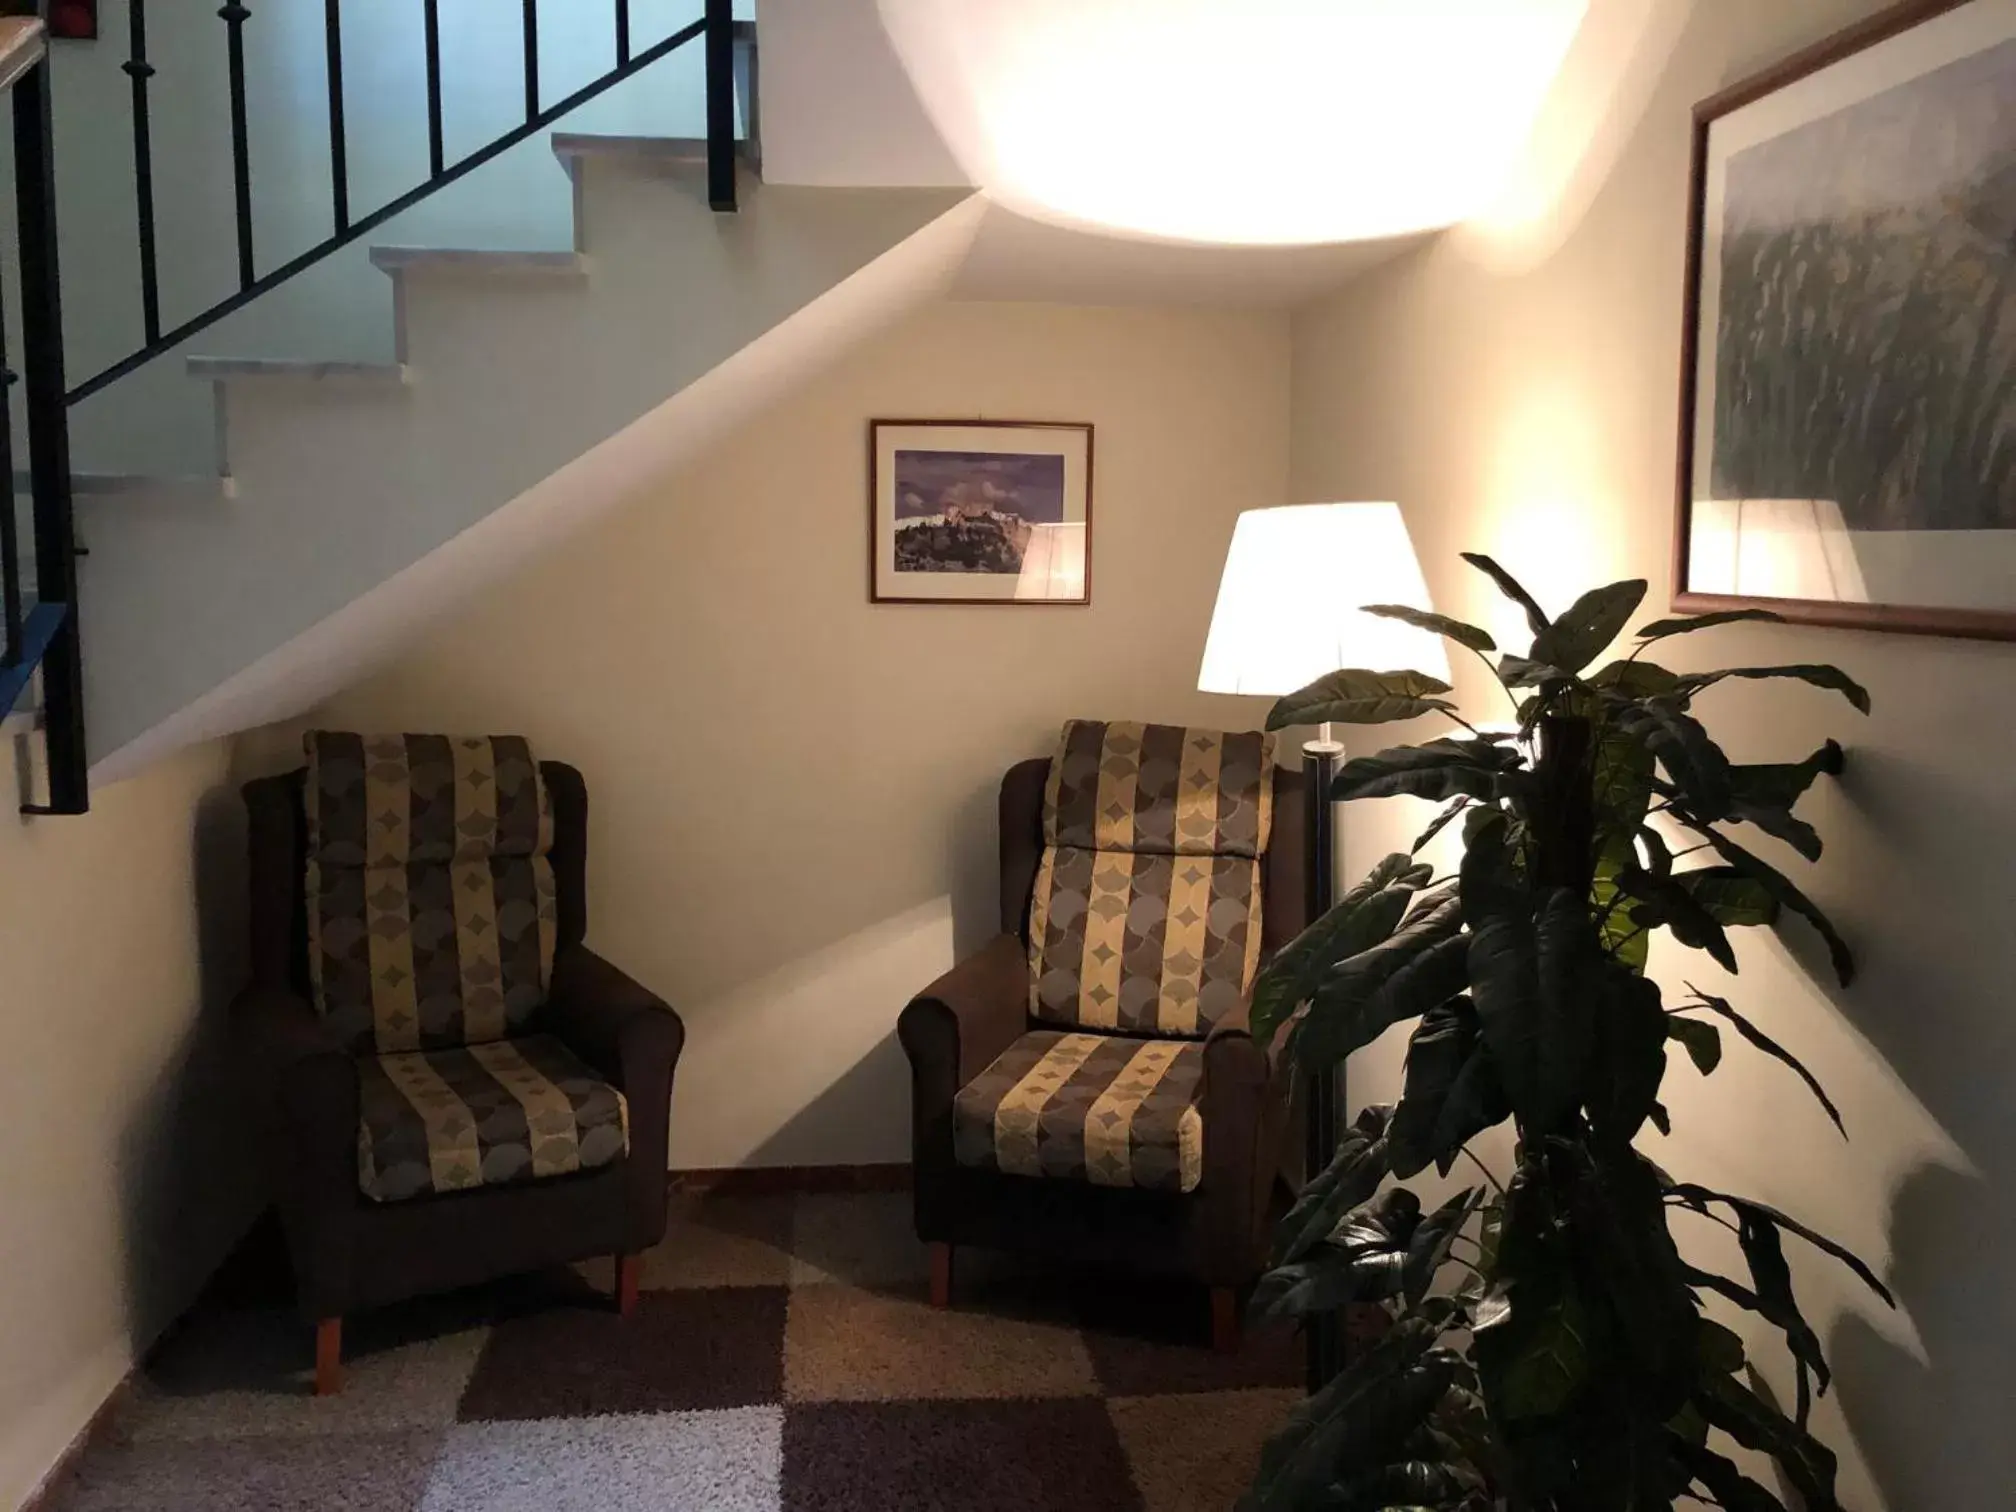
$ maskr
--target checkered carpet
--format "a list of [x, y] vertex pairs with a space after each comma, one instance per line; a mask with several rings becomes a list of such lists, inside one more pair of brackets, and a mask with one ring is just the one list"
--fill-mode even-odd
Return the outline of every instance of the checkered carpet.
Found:
[[309, 1334], [271, 1292], [214, 1297], [171, 1337], [130, 1399], [54, 1494], [55, 1512], [293, 1512], [610, 1512], [619, 1509], [704, 1509], [708, 1512], [995, 1512], [1224, 1512], [1247, 1481], [1259, 1446], [1299, 1396], [1300, 1352], [1289, 1336], [1255, 1338], [1234, 1358], [1210, 1353], [1202, 1290], [1087, 1277], [962, 1252], [953, 1311], [933, 1311], [924, 1300], [923, 1255], [910, 1230], [907, 1194], [676, 1199], [667, 1242], [647, 1258], [638, 1314], [620, 1320], [606, 1302], [607, 1262], [386, 1310], [346, 1324], [347, 1388], [333, 1400], [308, 1396]]

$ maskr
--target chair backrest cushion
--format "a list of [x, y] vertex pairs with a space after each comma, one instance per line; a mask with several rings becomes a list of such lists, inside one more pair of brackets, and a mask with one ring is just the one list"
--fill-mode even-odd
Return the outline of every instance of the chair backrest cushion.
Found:
[[1257, 732], [1227, 733], [1148, 724], [1071, 721], [1063, 729], [1044, 801], [1044, 846], [1030, 913], [1031, 1015], [1040, 1021], [1076, 1027], [1158, 1035], [1200, 1036], [1241, 1001], [1257, 968], [1261, 944], [1262, 862], [1271, 834], [1274, 737]]
[[306, 737], [307, 901], [310, 979], [315, 1004], [356, 1052], [390, 1053], [481, 1044], [519, 1033], [544, 1000], [551, 975], [557, 925], [550, 803], [533, 752], [522, 737], [379, 736], [315, 730]]

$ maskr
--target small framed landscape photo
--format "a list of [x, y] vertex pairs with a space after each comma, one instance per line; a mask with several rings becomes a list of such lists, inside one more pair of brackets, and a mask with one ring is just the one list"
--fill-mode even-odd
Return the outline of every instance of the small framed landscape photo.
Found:
[[924, 603], [1089, 604], [1093, 427], [1089, 424], [1051, 422], [876, 420], [870, 424], [871, 601]]

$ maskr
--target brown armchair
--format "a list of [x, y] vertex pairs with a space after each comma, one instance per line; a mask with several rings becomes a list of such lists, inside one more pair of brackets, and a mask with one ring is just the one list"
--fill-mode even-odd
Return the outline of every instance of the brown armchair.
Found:
[[1275, 768], [1272, 736], [1077, 721], [1065, 726], [1056, 757], [1022, 762], [1005, 774], [999, 800], [1001, 935], [912, 1000], [898, 1027], [912, 1069], [916, 1230], [931, 1250], [933, 1302], [948, 1305], [955, 1245], [1019, 1249], [1193, 1279], [1211, 1288], [1214, 1343], [1236, 1344], [1236, 1293], [1258, 1275], [1289, 1100], [1284, 1077], [1248, 1033], [1249, 987], [1260, 961], [1301, 932], [1306, 904], [1305, 788], [1299, 773]]
[[234, 1037], [265, 1125], [262, 1134], [304, 1317], [317, 1326], [317, 1393], [339, 1388], [342, 1316], [396, 1299], [598, 1255], [615, 1256], [618, 1306], [634, 1305], [640, 1256], [665, 1230], [668, 1102], [684, 1026], [664, 1002], [584, 946], [586, 792], [574, 767], [535, 760], [523, 739], [313, 733], [305, 769], [248, 784], [252, 981], [233, 1006]]

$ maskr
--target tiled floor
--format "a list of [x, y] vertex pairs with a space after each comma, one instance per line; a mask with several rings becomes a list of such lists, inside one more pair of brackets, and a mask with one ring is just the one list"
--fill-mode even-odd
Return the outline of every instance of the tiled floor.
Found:
[[613, 1512], [617, 1509], [777, 1512], [1224, 1512], [1245, 1485], [1260, 1445], [1299, 1396], [1300, 1354], [1290, 1337], [1255, 1338], [1234, 1358], [1209, 1353], [1201, 1291], [1073, 1275], [962, 1253], [954, 1311], [930, 1309], [905, 1195], [677, 1200], [666, 1244], [647, 1258], [638, 1314], [623, 1321], [607, 1307], [607, 1263], [382, 1311], [347, 1325], [347, 1389], [333, 1400], [308, 1395], [309, 1335], [272, 1296], [213, 1300], [173, 1335], [133, 1396], [55, 1495], [55, 1512], [306, 1512]]

